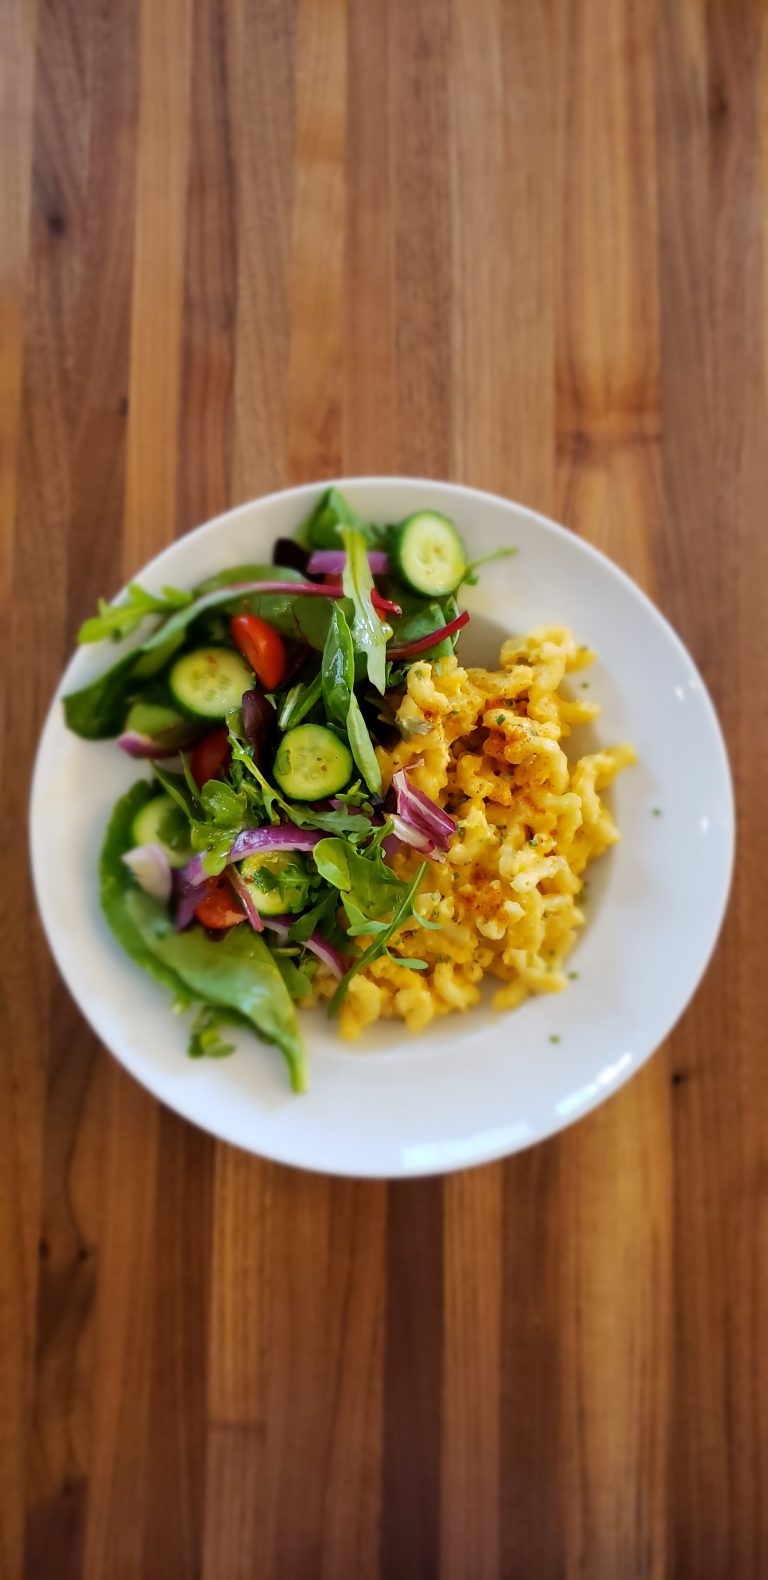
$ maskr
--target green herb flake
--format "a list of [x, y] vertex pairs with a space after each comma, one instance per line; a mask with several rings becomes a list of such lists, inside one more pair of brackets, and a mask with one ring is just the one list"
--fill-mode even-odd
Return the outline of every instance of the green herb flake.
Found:
[[559, 1044], [562, 1040], [559, 1034], [554, 1033], [550, 1035], [548, 1040], [552, 1044]]
[[505, 723], [505, 715], [502, 713], [496, 715], [496, 723], [499, 727]]

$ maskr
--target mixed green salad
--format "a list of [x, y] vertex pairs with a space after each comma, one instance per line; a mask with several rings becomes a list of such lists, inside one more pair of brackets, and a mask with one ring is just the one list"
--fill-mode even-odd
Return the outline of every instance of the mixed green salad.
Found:
[[[442, 859], [455, 826], [448, 814], [398, 772], [385, 799], [375, 748], [396, 739], [395, 712], [409, 666], [419, 656], [435, 660], [451, 652], [469, 613], [459, 611], [455, 595], [476, 571], [451, 520], [424, 510], [394, 526], [363, 521], [337, 489], [329, 488], [293, 539], [277, 540], [272, 563], [231, 565], [189, 592], [166, 586], [158, 596], [133, 583], [120, 603], [106, 605], [79, 630], [79, 642], [124, 641], [151, 617], [155, 627], [97, 680], [62, 699], [68, 727], [89, 740], [116, 737], [119, 748], [151, 765], [152, 777], [138, 780], [113, 808], [100, 859], [101, 902], [106, 919], [126, 953], [172, 991], [177, 1008], [192, 1011], [189, 1055], [219, 1057], [232, 1051], [229, 1028], [244, 1025], [281, 1049], [296, 1093], [306, 1089], [306, 1061], [295, 1005], [309, 997], [320, 962], [339, 979], [328, 1010], [335, 1015], [355, 974], [383, 952], [408, 917], [429, 928], [413, 905], [428, 861]], [[392, 852], [405, 844], [423, 857], [412, 878], [404, 882], [390, 867]], [[419, 971], [426, 963], [398, 956], [398, 963]]]

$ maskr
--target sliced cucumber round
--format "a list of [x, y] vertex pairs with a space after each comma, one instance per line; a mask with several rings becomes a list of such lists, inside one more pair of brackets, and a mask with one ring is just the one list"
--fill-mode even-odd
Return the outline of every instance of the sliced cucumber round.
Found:
[[186, 842], [189, 832], [184, 814], [168, 794], [159, 794], [144, 804], [135, 817], [131, 832], [135, 845], [159, 844], [164, 850], [172, 867], [182, 867], [191, 859], [193, 852]]
[[245, 859], [240, 865], [240, 874], [248, 885], [253, 902], [260, 913], [270, 916], [299, 912], [306, 906], [309, 895], [309, 875], [305, 859], [297, 852], [276, 852], [254, 855]]
[[351, 752], [345, 741], [328, 728], [319, 724], [307, 723], [288, 730], [282, 739], [274, 761], [274, 777], [284, 794], [293, 800], [312, 801], [336, 794], [348, 784], [352, 776], [354, 764]]
[[461, 583], [467, 567], [467, 557], [463, 542], [453, 523], [446, 517], [433, 512], [422, 511], [410, 516], [395, 529], [390, 550], [390, 561], [395, 572], [411, 591], [426, 597], [439, 598], [454, 592]]
[[161, 746], [171, 749], [184, 747], [194, 740], [199, 731], [189, 718], [182, 716], [178, 711], [163, 703], [140, 699], [131, 706], [124, 724], [124, 731], [145, 736]]
[[242, 695], [253, 685], [253, 674], [238, 653], [216, 645], [196, 649], [181, 656], [172, 667], [168, 679], [169, 688], [179, 708], [188, 717], [207, 719], [223, 719], [229, 711], [240, 706]]

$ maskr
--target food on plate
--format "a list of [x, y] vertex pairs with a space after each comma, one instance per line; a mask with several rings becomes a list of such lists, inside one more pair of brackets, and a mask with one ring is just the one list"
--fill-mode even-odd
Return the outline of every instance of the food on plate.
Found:
[[439, 1015], [476, 1004], [483, 977], [495, 979], [495, 1007], [509, 1010], [531, 992], [556, 991], [568, 983], [564, 963], [584, 916], [580, 900], [585, 866], [619, 836], [600, 792], [634, 756], [628, 745], [568, 758], [562, 743], [600, 710], [568, 681], [594, 657], [562, 627], [541, 628], [503, 643], [498, 670], [462, 667], [455, 647], [470, 614], [458, 608], [457, 594], [477, 576], [455, 524], [437, 512], [421, 511], [392, 526], [362, 521], [338, 490], [329, 488], [295, 538], [277, 540], [272, 563], [226, 567], [192, 590], [136, 586], [81, 627], [81, 642], [138, 638], [99, 679], [63, 699], [67, 725], [91, 741], [110, 738], [146, 769], [113, 809], [99, 864], [103, 913], [123, 949], [192, 1013], [189, 1054], [219, 1058], [232, 1050], [231, 1028], [248, 1027], [283, 1053], [294, 1091], [306, 1087], [306, 1059], [297, 1011], [321, 1002], [349, 1038], [380, 1018], [399, 1017], [415, 1032]]

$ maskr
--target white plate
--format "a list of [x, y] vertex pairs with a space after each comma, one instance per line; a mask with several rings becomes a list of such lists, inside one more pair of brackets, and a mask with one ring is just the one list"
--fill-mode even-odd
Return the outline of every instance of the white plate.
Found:
[[[343, 1044], [320, 1012], [303, 1016], [309, 1050], [310, 1092], [292, 1097], [280, 1054], [243, 1033], [234, 1056], [221, 1061], [188, 1061], [185, 1024], [171, 1013], [168, 995], [124, 956], [100, 916], [96, 872], [98, 853], [111, 806], [142, 770], [110, 742], [88, 743], [65, 731], [59, 702], [53, 702], [38, 750], [31, 809], [33, 869], [40, 909], [55, 958], [71, 992], [99, 1036], [138, 1080], [179, 1113], [230, 1142], [283, 1162], [335, 1173], [370, 1176], [430, 1173], [487, 1161], [542, 1139], [587, 1112], [628, 1079], [657, 1047], [682, 1012], [705, 969], [724, 914], [735, 840], [732, 789], [724, 744], [708, 693], [688, 653], [665, 620], [634, 584], [604, 557], [559, 526], [501, 498], [445, 483], [384, 478], [340, 482], [354, 507], [370, 519], [396, 520], [419, 508], [434, 507], [455, 519], [473, 555], [507, 544], [517, 544], [518, 556], [492, 565], [465, 598], [474, 618], [458, 650], [474, 662], [496, 662], [499, 637], [545, 622], [563, 622], [600, 654], [590, 677], [590, 693], [604, 708], [595, 730], [603, 743], [634, 742], [640, 764], [619, 776], [612, 797], [623, 841], [590, 869], [589, 921], [571, 960], [580, 977], [561, 995], [535, 997], [504, 1017], [485, 1008], [445, 1018], [413, 1038], [396, 1022], [381, 1023], [356, 1045]], [[155, 558], [138, 579], [150, 587], [195, 584], [230, 563], [270, 558], [275, 537], [290, 534], [318, 497], [318, 486], [305, 486], [252, 502], [192, 532]], [[61, 682], [63, 693], [95, 677], [115, 655], [103, 646], [78, 651]]]

